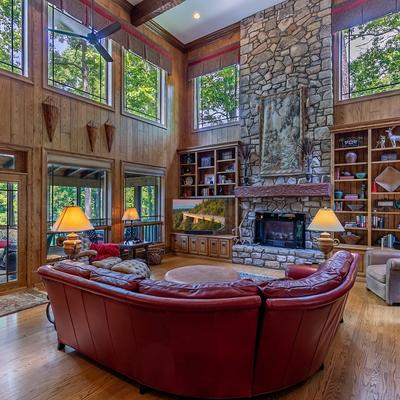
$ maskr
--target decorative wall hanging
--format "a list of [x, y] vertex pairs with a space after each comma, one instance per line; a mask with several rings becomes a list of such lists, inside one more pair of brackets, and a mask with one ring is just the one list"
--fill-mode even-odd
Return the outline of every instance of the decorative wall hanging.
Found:
[[296, 90], [277, 94], [268, 97], [262, 98], [261, 127], [261, 167], [260, 172], [261, 176], [277, 176], [299, 174], [303, 174], [303, 157], [301, 147], [304, 134], [304, 87]]
[[97, 139], [98, 126], [96, 124], [92, 119], [87, 125], [87, 131], [89, 139], [91, 150], [93, 153]]
[[104, 125], [108, 151], [111, 152], [115, 134], [115, 127], [112, 122], [108, 119], [105, 123]]
[[52, 97], [48, 96], [42, 104], [42, 109], [44, 117], [47, 132], [50, 142], [52, 142], [56, 128], [59, 118], [59, 108], [55, 105], [55, 101]]

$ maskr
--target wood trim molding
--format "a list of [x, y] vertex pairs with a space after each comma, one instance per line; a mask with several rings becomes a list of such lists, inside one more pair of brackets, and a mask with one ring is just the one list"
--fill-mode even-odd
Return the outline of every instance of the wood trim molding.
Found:
[[155, 33], [162, 37], [164, 39], [170, 44], [185, 53], [204, 46], [224, 37], [234, 33], [240, 30], [240, 22], [235, 23], [198, 39], [189, 43], [185, 44], [178, 39], [165, 29], [156, 22], [151, 20], [145, 23], [146, 27], [147, 27]]
[[236, 32], [240, 30], [240, 22], [238, 22], [211, 33], [205, 36], [186, 44], [185, 47], [186, 52], [188, 52], [206, 45], [214, 41], [222, 38]]
[[132, 7], [131, 16], [131, 23], [135, 26], [139, 26], [169, 10], [184, 2], [186, 0], [143, 0]]
[[159, 35], [160, 36], [170, 44], [181, 51], [184, 52], [186, 51], [186, 47], [184, 43], [183, 43], [178, 39], [166, 30], [163, 27], [153, 20], [148, 21], [144, 24], [148, 28], [153, 32]]
[[310, 184], [283, 185], [265, 186], [242, 186], [235, 189], [235, 196], [239, 198], [250, 198], [273, 197], [330, 197], [332, 192], [332, 186], [328, 183], [320, 183], [314, 184], [308, 183]]

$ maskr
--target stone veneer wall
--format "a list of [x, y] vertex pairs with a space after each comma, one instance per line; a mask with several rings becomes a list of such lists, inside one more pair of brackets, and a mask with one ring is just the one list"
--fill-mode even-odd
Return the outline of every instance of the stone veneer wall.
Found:
[[[245, 19], [241, 23], [240, 98], [241, 142], [250, 145], [253, 156], [250, 185], [300, 184], [306, 182], [305, 176], [260, 177], [259, 157], [260, 153], [260, 97], [296, 89], [302, 86], [306, 88], [306, 136], [316, 140], [318, 144], [313, 162], [313, 182], [330, 182], [331, 141], [329, 128], [333, 123], [333, 86], [331, 20], [331, 0], [289, 0]], [[329, 198], [302, 198], [268, 199], [258, 198], [241, 201], [242, 218], [246, 216], [243, 226], [244, 234], [251, 239], [253, 235], [255, 212], [259, 210], [282, 212], [298, 212], [307, 214], [307, 224], [320, 207], [329, 206]], [[272, 254], [270, 248], [264, 248], [264, 251], [253, 251], [255, 258], [248, 257], [247, 253], [252, 253], [247, 245], [245, 252], [242, 248], [234, 248], [234, 261], [261, 266], [272, 266], [282, 269], [286, 263], [283, 259], [303, 258], [287, 250], [279, 260], [267, 260]], [[311, 234], [307, 232], [307, 248], [312, 247]], [[320, 257], [316, 252], [306, 253], [313, 255]], [[274, 263], [261, 263], [263, 259]], [[254, 250], [261, 250], [259, 246], [254, 246]]]

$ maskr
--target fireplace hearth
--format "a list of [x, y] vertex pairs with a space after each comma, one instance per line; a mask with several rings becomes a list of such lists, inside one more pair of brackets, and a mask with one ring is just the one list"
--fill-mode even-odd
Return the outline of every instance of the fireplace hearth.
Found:
[[305, 214], [295, 213], [280, 213], [256, 212], [255, 225], [255, 243], [262, 245], [285, 248], [298, 249], [305, 249]]

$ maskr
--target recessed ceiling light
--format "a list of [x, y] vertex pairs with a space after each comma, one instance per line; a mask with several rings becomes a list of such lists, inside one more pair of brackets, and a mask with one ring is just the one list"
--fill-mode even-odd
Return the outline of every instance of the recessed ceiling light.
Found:
[[195, 11], [192, 15], [193, 19], [198, 20], [201, 18], [201, 14], [199, 12]]

